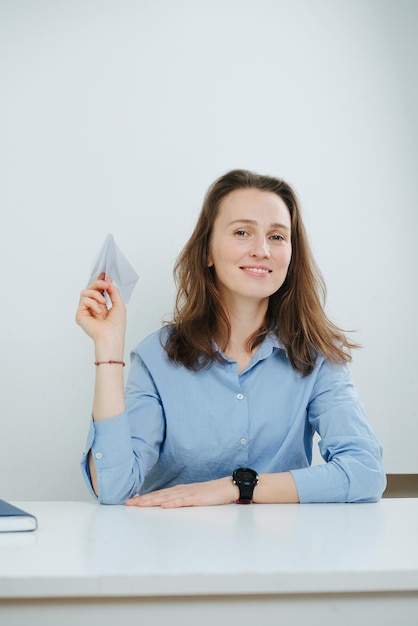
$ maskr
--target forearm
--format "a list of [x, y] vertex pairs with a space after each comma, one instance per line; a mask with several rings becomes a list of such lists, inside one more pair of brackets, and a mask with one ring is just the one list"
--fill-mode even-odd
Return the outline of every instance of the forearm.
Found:
[[[181, 484], [142, 495], [133, 497], [127, 500], [126, 504], [130, 506], [149, 507], [159, 506], [163, 508], [172, 508], [188, 506], [205, 506], [230, 504], [237, 501], [240, 495], [238, 486], [233, 481], [230, 476], [210, 481], [186, 484]], [[293, 478], [290, 473], [282, 473], [278, 474], [262, 474], [259, 478], [259, 482], [254, 489], [254, 503], [295, 503], [299, 502], [298, 496]]]
[[94, 421], [112, 418], [120, 414], [125, 410], [123, 365], [116, 363], [107, 363], [110, 361], [123, 361], [124, 345], [122, 340], [117, 341], [97, 343], [95, 347], [95, 362], [100, 362], [101, 364], [96, 366], [94, 395], [92, 412]]
[[294, 479], [290, 472], [282, 472], [284, 473], [260, 474], [259, 477], [259, 481], [254, 490], [253, 501], [256, 503], [299, 503], [299, 498]]
[[[120, 414], [125, 410], [123, 365], [116, 363], [108, 363], [109, 360], [123, 362], [123, 345], [113, 344], [112, 346], [108, 345], [96, 345], [95, 354], [95, 361], [101, 365], [96, 365], [94, 395], [92, 413], [94, 421], [98, 421], [112, 418]], [[92, 454], [90, 450], [88, 457], [89, 469], [92, 487], [98, 497], [99, 494], [96, 468], [95, 466]]]

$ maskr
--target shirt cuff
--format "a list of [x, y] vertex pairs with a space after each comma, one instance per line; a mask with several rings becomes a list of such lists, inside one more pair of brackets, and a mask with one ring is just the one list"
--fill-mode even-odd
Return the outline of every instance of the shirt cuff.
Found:
[[87, 439], [86, 448], [81, 460], [81, 469], [84, 480], [92, 496], [96, 499], [98, 499], [92, 487], [88, 460], [89, 452], [91, 451], [100, 485], [100, 475], [102, 471], [114, 468], [126, 463], [126, 460], [131, 458], [132, 454], [132, 443], [128, 414], [125, 412], [112, 418], [95, 422], [91, 420]]

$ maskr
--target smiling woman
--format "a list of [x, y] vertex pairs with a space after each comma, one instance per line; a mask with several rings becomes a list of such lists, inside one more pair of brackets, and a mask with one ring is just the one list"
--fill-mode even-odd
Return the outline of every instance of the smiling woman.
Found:
[[[269, 332], [275, 333], [286, 348], [291, 364], [304, 375], [310, 372], [319, 353], [336, 362], [343, 363], [351, 360], [347, 350], [357, 347], [326, 316], [323, 309], [324, 283], [310, 250], [296, 194], [286, 181], [241, 170], [233, 170], [215, 181], [208, 191], [194, 231], [179, 257], [175, 269], [178, 288], [174, 326], [166, 347], [169, 356], [176, 362], [197, 369], [216, 359], [218, 354], [213, 338], [226, 353], [234, 342], [230, 332], [240, 330], [245, 336], [238, 340], [239, 347], [251, 354]], [[243, 280], [241, 274], [262, 270], [264, 266], [268, 271], [274, 267], [275, 288], [271, 285], [273, 278], [267, 277], [264, 294], [259, 285]], [[243, 285], [254, 286], [253, 297], [240, 302], [240, 307], [233, 307], [230, 296]], [[243, 327], [243, 315], [249, 305], [253, 309], [248, 315], [250, 328]], [[224, 259], [228, 249], [237, 255], [233, 272], [232, 262]], [[231, 280], [232, 291], [222, 286], [222, 280]], [[225, 243], [234, 239], [243, 240], [237, 247]], [[231, 324], [234, 311], [240, 316], [237, 325]], [[219, 255], [220, 267], [214, 268], [214, 254]], [[277, 237], [280, 243], [272, 243]], [[258, 305], [256, 318], [254, 308]], [[246, 222], [235, 222], [244, 218]]]
[[270, 296], [280, 289], [286, 277], [291, 257], [291, 220], [289, 211], [281, 198], [274, 193], [253, 188], [243, 188], [229, 193], [221, 202], [218, 214], [214, 222], [208, 259], [208, 267], [212, 268], [214, 281], [231, 327], [231, 334], [224, 337], [215, 335], [215, 339], [223, 346], [223, 351], [228, 357], [237, 361], [239, 371], [243, 370], [248, 363], [255, 349], [245, 341], [254, 329], [258, 330], [263, 326]]
[[[281, 198], [272, 192], [267, 192], [252, 188], [234, 190], [223, 199], [213, 227], [208, 264], [214, 270], [215, 282], [230, 316], [235, 308], [241, 314], [245, 306], [257, 310], [257, 317], [261, 315], [259, 327], [262, 325], [268, 305], [268, 298], [279, 289], [285, 280], [291, 257], [291, 245], [290, 234], [291, 220], [289, 211]], [[254, 319], [254, 312], [250, 311], [251, 318]]]
[[[235, 169], [215, 181], [208, 191], [194, 231], [178, 259], [174, 270], [178, 287], [174, 321], [142, 341], [132, 352], [129, 378], [124, 391], [122, 369], [125, 328], [125, 308], [118, 291], [109, 278], [97, 280], [82, 292], [76, 320], [94, 340], [97, 367], [92, 423], [82, 464], [85, 480], [92, 493], [104, 503], [169, 507], [224, 504], [234, 502], [321, 502], [374, 501], [380, 498], [386, 483], [381, 461], [381, 449], [351, 382], [348, 365], [353, 344], [325, 315], [321, 298], [325, 287], [311, 254], [294, 191], [283, 180]], [[312, 442], [315, 432], [320, 436], [320, 450], [325, 463], [312, 467]], [[113, 304], [109, 310], [102, 294], [106, 290]]]

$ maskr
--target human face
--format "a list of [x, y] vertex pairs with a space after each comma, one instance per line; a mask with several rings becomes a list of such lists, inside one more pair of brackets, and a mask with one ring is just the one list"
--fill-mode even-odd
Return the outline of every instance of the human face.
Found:
[[282, 199], [275, 193], [251, 188], [233, 190], [221, 202], [214, 224], [208, 261], [208, 265], [214, 267], [216, 283], [227, 305], [235, 301], [249, 300], [265, 301], [280, 288], [285, 279], [291, 258], [291, 219], [289, 211]]

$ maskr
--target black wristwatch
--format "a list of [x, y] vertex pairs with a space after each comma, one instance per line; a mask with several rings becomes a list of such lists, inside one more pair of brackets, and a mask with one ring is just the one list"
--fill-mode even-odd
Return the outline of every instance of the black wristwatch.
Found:
[[258, 482], [259, 478], [257, 472], [252, 469], [248, 468], [238, 468], [233, 472], [232, 479], [235, 484], [239, 487], [240, 495], [239, 500], [237, 500], [237, 504], [251, 504], [253, 500], [253, 493], [254, 489]]

